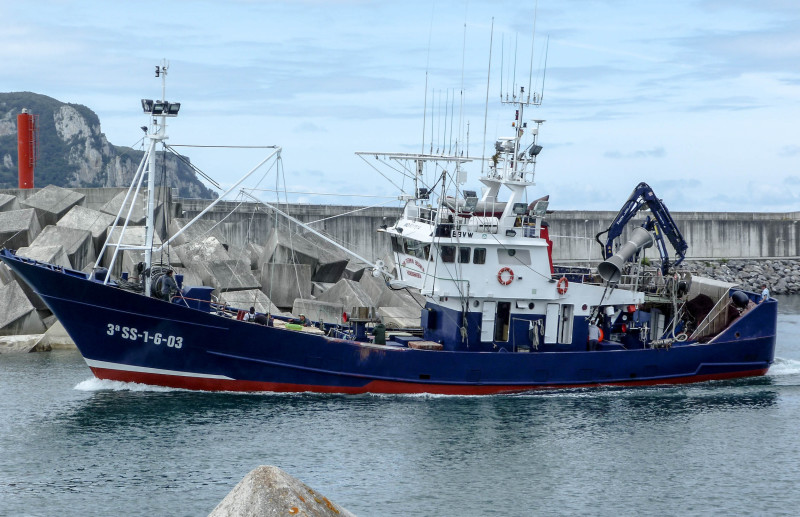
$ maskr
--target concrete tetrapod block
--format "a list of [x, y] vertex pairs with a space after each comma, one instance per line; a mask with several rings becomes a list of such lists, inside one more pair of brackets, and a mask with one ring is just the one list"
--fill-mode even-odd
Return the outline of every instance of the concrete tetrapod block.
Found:
[[16, 281], [12, 272], [4, 263], [0, 263], [0, 286], [5, 285], [9, 283]]
[[[121, 226], [110, 230], [109, 245], [104, 252], [100, 266], [108, 268], [113, 257], [118, 241], [121, 246], [139, 246], [144, 245], [146, 237], [146, 228], [141, 226], [128, 226], [123, 235]], [[133, 274], [137, 263], [144, 261], [144, 250], [123, 249], [118, 254], [113, 268], [111, 268], [111, 275], [114, 277], [119, 277], [123, 271]], [[158, 236], [154, 234], [153, 239], [154, 246], [161, 246], [161, 240]], [[159, 263], [161, 257], [153, 253], [153, 264]], [[120, 242], [120, 235], [122, 235], [122, 239]]]
[[352, 513], [332, 501], [279, 468], [274, 466], [259, 466], [245, 476], [211, 512], [208, 517], [235, 517], [250, 516], [273, 517], [293, 515], [311, 517], [356, 517]]
[[226, 240], [217, 222], [203, 219], [197, 221], [183, 231], [183, 233], [178, 234], [190, 221], [190, 219], [182, 218], [175, 218], [171, 220], [169, 225], [170, 235], [177, 236], [172, 243], [176, 247], [191, 242], [200, 240], [201, 241], [209, 237], [215, 237], [220, 243], [226, 243]]
[[310, 299], [311, 283], [311, 266], [304, 264], [291, 264], [280, 263], [276, 264], [265, 264], [261, 272], [261, 290], [280, 308], [291, 308], [296, 298]]
[[175, 275], [183, 275], [183, 279], [182, 284], [183, 287], [200, 286], [204, 286], [203, 282], [202, 277], [195, 272], [186, 268], [180, 267], [174, 267]]
[[[129, 220], [129, 224], [137, 226], [145, 225], [146, 216], [147, 198], [141, 191], [134, 201], [134, 205]], [[100, 208], [101, 212], [111, 215], [115, 217], [120, 213], [120, 209], [128, 192], [120, 192]], [[120, 214], [119, 224], [123, 224], [127, 218], [131, 202], [131, 199], [129, 198], [124, 210]]]
[[46, 329], [33, 305], [29, 301], [22, 289], [16, 282], [12, 282], [0, 287], [0, 300], [4, 301], [0, 306], [0, 335], [43, 334]]
[[348, 259], [326, 263], [320, 263], [313, 276], [311, 281], [330, 283], [335, 283], [342, 279], [349, 263]]
[[195, 263], [191, 268], [199, 272], [203, 279], [205, 285], [213, 286], [219, 293], [229, 291], [237, 291], [244, 290], [259, 289], [261, 285], [249, 269], [249, 265], [238, 261], [230, 260], [226, 261], [221, 261], [205, 263]]
[[76, 345], [63, 326], [60, 322], [56, 321], [45, 333], [39, 344], [40, 347], [44, 346], [50, 350], [59, 349], [75, 349]]
[[194, 241], [181, 245], [173, 247], [173, 252], [178, 256], [185, 267], [191, 267], [195, 264], [216, 261], [226, 261], [232, 259], [224, 245], [215, 236], [208, 236], [202, 239]]
[[[18, 255], [39, 261], [63, 267], [72, 268], [69, 258], [61, 245], [53, 246], [34, 246], [21, 248], [16, 251]], [[19, 284], [29, 300], [37, 310], [49, 310], [45, 303], [33, 289], [24, 282], [20, 282]]]
[[342, 324], [342, 314], [347, 310], [343, 304], [338, 302], [326, 302], [318, 300], [302, 299], [299, 298], [294, 301], [292, 308], [292, 314], [296, 316], [303, 314], [312, 321], [316, 322], [333, 323]]
[[38, 245], [19, 248], [16, 252], [19, 256], [30, 258], [39, 261], [71, 269], [72, 265], [62, 245]]
[[20, 209], [20, 205], [15, 195], [5, 194], [0, 193], [0, 212], [16, 210]]
[[306, 264], [312, 267], [312, 271], [316, 270], [319, 263], [319, 249], [313, 246], [308, 240], [304, 239], [297, 234], [290, 234], [284, 228], [276, 230], [275, 227], [271, 230], [264, 247], [264, 253], [259, 267], [263, 269], [266, 263], [293, 263]]
[[249, 270], [252, 270], [252, 259], [250, 251], [248, 249], [229, 245], [227, 248], [228, 255], [230, 256], [230, 259], [239, 262], [241, 265]]
[[425, 299], [419, 294], [418, 290], [412, 288], [404, 289], [392, 289], [386, 285], [386, 283], [382, 277], [375, 277], [371, 274], [365, 274], [358, 283], [364, 290], [375, 302], [375, 306], [380, 307], [419, 307], [425, 305]]
[[342, 275], [342, 278], [358, 281], [361, 279], [366, 270], [366, 267], [363, 263], [350, 260], [345, 270]]
[[83, 269], [86, 265], [95, 259], [95, 252], [91, 232], [72, 228], [60, 227], [51, 225], [44, 228], [44, 229], [30, 245], [30, 247], [47, 246], [62, 246], [68, 257], [73, 268], [79, 270]]
[[41, 226], [54, 225], [74, 206], [82, 203], [85, 197], [83, 194], [64, 188], [53, 185], [49, 185], [19, 203], [23, 206], [35, 209], [40, 222]]
[[379, 307], [377, 311], [381, 321], [386, 327], [391, 329], [402, 328], [419, 328], [421, 325], [421, 311], [418, 306], [416, 310], [412, 307]]
[[318, 297], [320, 301], [339, 303], [346, 307], [372, 307], [376, 306], [373, 300], [361, 287], [358, 282], [350, 280], [342, 279]]
[[264, 247], [254, 243], [248, 243], [246, 248], [250, 255], [251, 265], [251, 269], [258, 270], [260, 266], [260, 259], [264, 253]]
[[[111, 270], [112, 276], [118, 276], [123, 270], [133, 274], [136, 265], [140, 262], [144, 262], [144, 250], [126, 249], [123, 246], [143, 246], [146, 240], [146, 228], [141, 226], [128, 226], [122, 234], [122, 227], [108, 228], [110, 234], [108, 240], [108, 246], [103, 255], [100, 266], [105, 267], [109, 267], [111, 259], [113, 258], [118, 242], [122, 249], [118, 252], [115, 267]], [[161, 242], [158, 236], [154, 234], [153, 239], [154, 246], [160, 246]], [[153, 263], [157, 263], [159, 259], [154, 252], [153, 257]], [[120, 242], [120, 235], [122, 238]]]
[[38, 236], [41, 231], [41, 227], [34, 208], [28, 208], [19, 210], [0, 212], [0, 247], [5, 247], [11, 249], [17, 249], [28, 245]]
[[231, 307], [245, 310], [249, 310], [250, 307], [254, 307], [257, 312], [263, 313], [278, 314], [281, 312], [278, 307], [273, 304], [265, 294], [258, 289], [253, 290], [231, 291], [222, 293], [219, 297], [221, 302], [226, 304]]
[[56, 224], [59, 226], [87, 230], [91, 232], [95, 249], [99, 251], [104, 243], [107, 235], [108, 229], [114, 222], [114, 216], [100, 211], [77, 205], [71, 208]]
[[334, 285], [336, 285], [332, 283], [312, 282], [311, 293], [316, 299], [323, 293]]

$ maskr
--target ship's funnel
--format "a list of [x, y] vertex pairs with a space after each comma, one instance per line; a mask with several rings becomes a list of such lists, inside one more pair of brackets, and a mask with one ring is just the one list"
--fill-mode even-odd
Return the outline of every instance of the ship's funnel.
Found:
[[637, 227], [633, 232], [631, 238], [610, 258], [598, 265], [598, 272], [605, 282], [618, 282], [621, 278], [623, 264], [641, 249], [651, 247], [654, 241], [653, 237], [648, 231], [641, 227]]

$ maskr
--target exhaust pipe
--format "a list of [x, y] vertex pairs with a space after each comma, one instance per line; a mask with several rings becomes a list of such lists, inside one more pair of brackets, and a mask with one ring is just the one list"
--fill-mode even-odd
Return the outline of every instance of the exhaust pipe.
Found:
[[642, 249], [651, 247], [654, 242], [654, 238], [648, 231], [641, 227], [635, 228], [629, 241], [624, 244], [613, 256], [598, 265], [598, 272], [605, 282], [618, 282], [621, 278], [622, 272], [622, 268], [625, 262]]

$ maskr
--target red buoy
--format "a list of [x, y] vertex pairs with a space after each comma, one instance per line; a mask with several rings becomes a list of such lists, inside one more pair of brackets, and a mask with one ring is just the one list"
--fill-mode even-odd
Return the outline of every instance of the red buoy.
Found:
[[18, 155], [19, 189], [30, 189], [34, 188], [34, 171], [36, 159], [37, 141], [37, 116], [30, 113], [24, 108], [23, 112], [17, 116], [18, 142]]

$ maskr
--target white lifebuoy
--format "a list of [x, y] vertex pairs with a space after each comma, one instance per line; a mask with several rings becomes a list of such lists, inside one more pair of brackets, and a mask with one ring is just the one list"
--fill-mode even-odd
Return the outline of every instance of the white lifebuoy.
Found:
[[[499, 270], [497, 276], [498, 282], [502, 285], [509, 285], [514, 279], [514, 273], [512, 269], [508, 267], [504, 267]], [[508, 273], [508, 277], [504, 279], [504, 273]]]
[[569, 283], [567, 278], [563, 275], [559, 280], [557, 284], [557, 292], [562, 295], [567, 293]]

